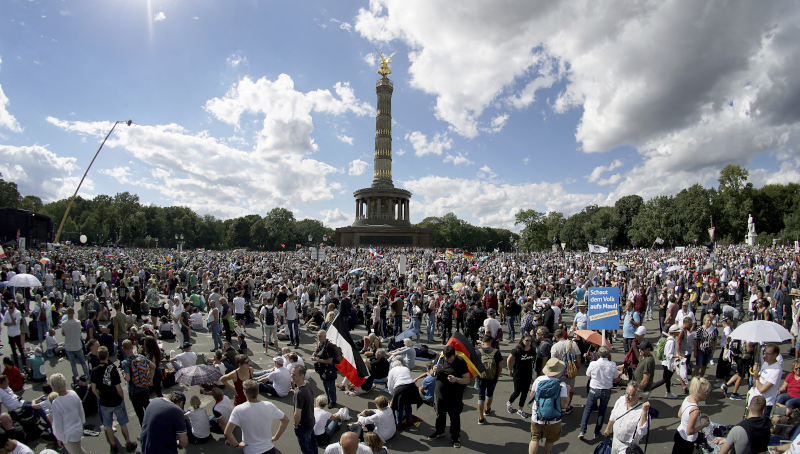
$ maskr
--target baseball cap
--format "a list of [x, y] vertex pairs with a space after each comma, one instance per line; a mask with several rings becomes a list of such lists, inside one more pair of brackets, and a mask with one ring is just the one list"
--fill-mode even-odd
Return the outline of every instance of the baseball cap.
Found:
[[638, 344], [638, 348], [642, 350], [647, 349], [652, 349], [652, 344], [649, 340], [645, 339], [640, 343]]
[[495, 315], [495, 310], [493, 308], [489, 308], [491, 309], [488, 309], [487, 314], [491, 316]]

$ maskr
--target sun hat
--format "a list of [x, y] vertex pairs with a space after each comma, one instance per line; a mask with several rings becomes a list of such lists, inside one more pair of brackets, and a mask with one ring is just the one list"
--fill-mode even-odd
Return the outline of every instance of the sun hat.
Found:
[[555, 377], [561, 374], [564, 370], [565, 366], [563, 362], [557, 358], [550, 358], [541, 372], [546, 375], [551, 377]]

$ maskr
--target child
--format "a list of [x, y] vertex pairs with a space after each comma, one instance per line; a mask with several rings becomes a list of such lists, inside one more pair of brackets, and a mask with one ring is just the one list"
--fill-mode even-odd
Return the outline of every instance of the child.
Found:
[[33, 404], [40, 404], [45, 410], [48, 416], [51, 414], [51, 404], [55, 397], [59, 395], [55, 392], [55, 396], [52, 400], [50, 396], [53, 392], [52, 386], [45, 383], [42, 387], [42, 391], [43, 395], [33, 400]]
[[65, 351], [63, 347], [59, 345], [55, 338], [55, 329], [50, 329], [45, 337], [46, 351], [46, 355], [48, 358], [57, 355], [62, 355]]
[[190, 398], [189, 403], [193, 409], [185, 413], [188, 438], [190, 443], [195, 444], [203, 444], [212, 439], [210, 429], [210, 424], [208, 416], [205, 410], [200, 408], [201, 402], [198, 396], [195, 395]]

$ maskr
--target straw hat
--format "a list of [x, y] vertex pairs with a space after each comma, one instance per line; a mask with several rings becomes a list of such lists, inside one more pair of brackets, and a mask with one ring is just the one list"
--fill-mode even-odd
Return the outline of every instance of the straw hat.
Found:
[[548, 376], [552, 377], [556, 377], [560, 375], [564, 371], [565, 367], [564, 363], [560, 360], [556, 358], [550, 358], [543, 369], [543, 373]]

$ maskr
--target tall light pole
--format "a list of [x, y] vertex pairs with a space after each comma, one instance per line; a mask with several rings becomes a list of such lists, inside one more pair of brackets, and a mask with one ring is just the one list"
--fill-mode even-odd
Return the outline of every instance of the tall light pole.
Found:
[[88, 172], [106, 141], [113, 131], [118, 123], [125, 123], [129, 126], [133, 123], [130, 119], [126, 121], [116, 121], [107, 135], [102, 142], [82, 177], [71, 199], [63, 216], [54, 240], [55, 243], [58, 243], [64, 224], [76, 196]]

